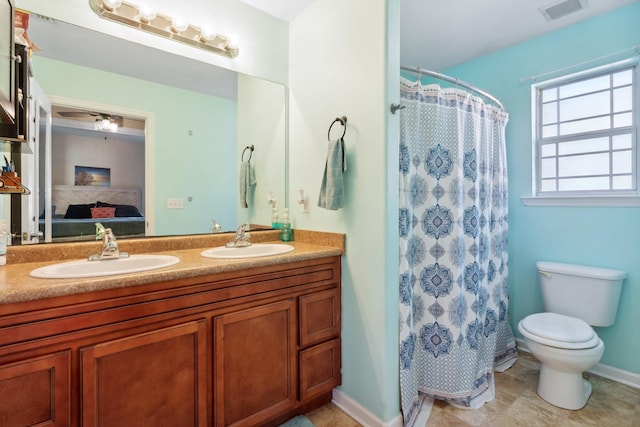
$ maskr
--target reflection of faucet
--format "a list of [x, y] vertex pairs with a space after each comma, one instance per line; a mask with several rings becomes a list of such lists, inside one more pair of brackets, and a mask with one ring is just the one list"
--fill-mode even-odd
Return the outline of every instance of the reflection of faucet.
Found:
[[249, 224], [242, 224], [237, 230], [233, 241], [226, 243], [225, 247], [231, 248], [236, 247], [244, 247], [251, 246], [250, 240], [250, 234], [246, 232], [249, 230]]
[[98, 226], [98, 234], [102, 234], [103, 243], [103, 247], [100, 253], [89, 256], [88, 260], [91, 261], [107, 260], [111, 259], [126, 258], [130, 255], [126, 252], [120, 252], [118, 246], [115, 236], [110, 228], [103, 229], [101, 230]]
[[209, 231], [212, 233], [222, 233], [222, 227], [214, 218], [212, 221], [213, 225], [212, 229]]

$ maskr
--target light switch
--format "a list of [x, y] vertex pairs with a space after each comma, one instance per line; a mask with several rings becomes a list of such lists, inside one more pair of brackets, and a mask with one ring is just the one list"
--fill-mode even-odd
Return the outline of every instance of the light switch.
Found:
[[181, 198], [168, 198], [167, 201], [167, 209], [183, 209], [183, 199]]

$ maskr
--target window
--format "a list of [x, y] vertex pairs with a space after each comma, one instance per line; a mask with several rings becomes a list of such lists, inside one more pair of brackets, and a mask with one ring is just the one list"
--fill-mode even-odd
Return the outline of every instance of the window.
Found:
[[538, 84], [533, 87], [532, 93], [535, 97], [535, 142], [536, 170], [534, 185], [536, 196], [610, 196], [637, 195], [637, 149], [636, 134], [638, 102], [636, 92], [636, 63], [625, 62]]

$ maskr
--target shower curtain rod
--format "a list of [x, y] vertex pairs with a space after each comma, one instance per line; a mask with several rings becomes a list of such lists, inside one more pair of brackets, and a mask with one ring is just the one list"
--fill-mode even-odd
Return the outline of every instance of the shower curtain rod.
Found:
[[503, 104], [495, 97], [487, 92], [472, 85], [466, 82], [450, 76], [433, 71], [428, 70], [417, 67], [401, 66], [400, 69], [405, 71], [420, 75], [426, 75], [440, 79], [457, 85], [462, 86], [475, 92], [487, 98], [492, 101], [499, 106], [499, 108], [505, 111]]

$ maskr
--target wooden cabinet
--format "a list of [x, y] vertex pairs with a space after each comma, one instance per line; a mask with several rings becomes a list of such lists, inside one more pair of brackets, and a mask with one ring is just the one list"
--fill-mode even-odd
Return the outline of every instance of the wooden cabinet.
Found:
[[330, 401], [332, 389], [340, 383], [340, 257], [329, 257], [257, 268], [241, 272], [231, 272], [4, 306], [0, 305], [0, 425], [13, 427], [36, 426], [189, 426], [275, 426], [289, 418]]
[[297, 382], [296, 323], [295, 300], [289, 299], [284, 301], [221, 316], [214, 318], [214, 334], [215, 422], [215, 426], [254, 426], [280, 413], [286, 412], [295, 407], [297, 398], [296, 388]]
[[54, 354], [46, 355], [0, 366], [0, 425], [5, 427], [44, 426], [60, 427], [69, 425], [69, 387], [70, 381], [69, 372], [70, 356], [69, 352], [64, 351]]
[[114, 340], [80, 349], [82, 388], [82, 426], [141, 426], [145, 425], [162, 426], [194, 426], [205, 427], [207, 423], [207, 391], [206, 326], [205, 321], [197, 321]]

